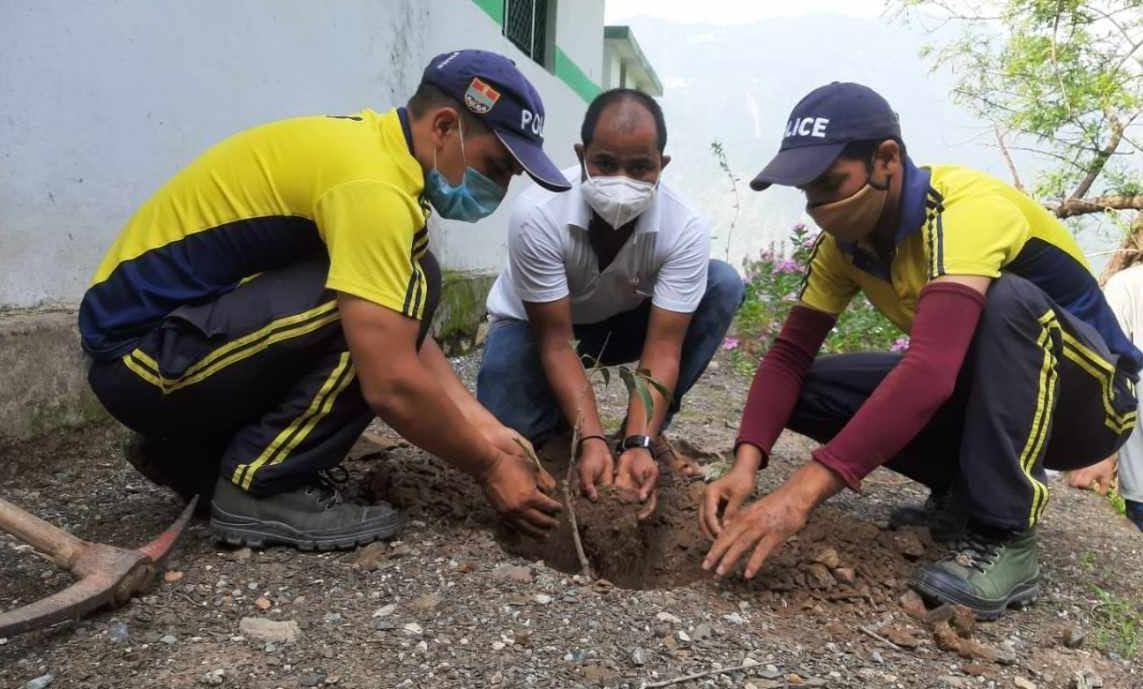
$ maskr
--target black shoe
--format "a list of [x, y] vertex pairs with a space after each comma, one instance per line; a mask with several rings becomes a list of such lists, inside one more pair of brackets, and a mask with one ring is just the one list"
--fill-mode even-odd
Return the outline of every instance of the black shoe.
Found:
[[252, 496], [224, 478], [218, 480], [212, 504], [211, 528], [216, 538], [229, 544], [259, 548], [274, 544], [284, 544], [303, 550], [347, 549], [396, 535], [404, 525], [403, 515], [388, 503], [366, 506], [343, 502], [340, 493], [330, 480], [323, 475], [307, 486], [291, 491], [264, 497]]
[[889, 518], [889, 527], [894, 530], [906, 526], [927, 526], [934, 541], [940, 543], [953, 543], [964, 536], [967, 524], [967, 512], [962, 502], [950, 490], [942, 493], [931, 492], [923, 506], [909, 506], [895, 509]]
[[1023, 606], [1033, 602], [1039, 593], [1038, 543], [1033, 529], [1013, 534], [991, 534], [970, 528], [963, 539], [942, 560], [926, 565], [919, 570], [912, 586], [923, 596], [940, 603], [960, 604], [969, 607], [981, 619], [989, 620], [997, 618], [1010, 606]]

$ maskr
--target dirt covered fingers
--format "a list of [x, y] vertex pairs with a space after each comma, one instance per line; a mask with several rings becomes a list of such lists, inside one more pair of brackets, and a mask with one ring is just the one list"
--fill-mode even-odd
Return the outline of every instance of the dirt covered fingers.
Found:
[[561, 510], [560, 504], [542, 491], [541, 486], [550, 487], [556, 484], [547, 472], [542, 472], [529, 460], [517, 454], [511, 455], [501, 452], [490, 467], [480, 477], [481, 487], [490, 505], [513, 527], [530, 536], [538, 538], [544, 537], [559, 524], [556, 516]]
[[724, 576], [731, 572], [744, 555], [751, 553], [743, 575], [748, 579], [754, 576], [771, 553], [791, 536], [803, 528], [811, 508], [796, 500], [785, 491], [779, 489], [738, 512], [733, 518], [728, 519], [704, 561], [703, 568], [709, 571], [713, 569], [718, 576]]
[[705, 489], [699, 507], [700, 528], [707, 537], [714, 540], [721, 534], [724, 524], [733, 519], [745, 501], [755, 489], [755, 470], [737, 463], [728, 473], [708, 485]]

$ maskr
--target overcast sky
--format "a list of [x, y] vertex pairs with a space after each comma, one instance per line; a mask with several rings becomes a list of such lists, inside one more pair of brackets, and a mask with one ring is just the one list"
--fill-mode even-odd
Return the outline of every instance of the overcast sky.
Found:
[[802, 0], [798, 2], [776, 2], [765, 0], [705, 0], [698, 2], [691, 0], [606, 0], [605, 21], [610, 24], [622, 23], [638, 16], [650, 16], [680, 23], [700, 23], [733, 25], [753, 22], [766, 18], [788, 16], [802, 16], [820, 13], [827, 13], [857, 17], [873, 17], [882, 14], [885, 4], [883, 0]]

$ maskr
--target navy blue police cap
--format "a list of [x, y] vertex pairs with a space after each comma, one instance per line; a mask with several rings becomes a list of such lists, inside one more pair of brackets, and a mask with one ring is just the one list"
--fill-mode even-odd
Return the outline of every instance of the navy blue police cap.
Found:
[[558, 167], [543, 151], [544, 106], [538, 92], [510, 59], [493, 52], [470, 49], [444, 53], [433, 58], [423, 73], [422, 82], [433, 85], [462, 104], [477, 118], [490, 128], [530, 177], [542, 186], [553, 191], [565, 191], [571, 186]]
[[761, 191], [774, 184], [786, 186], [803, 186], [825, 173], [850, 142], [901, 138], [898, 116], [882, 96], [864, 85], [845, 82], [833, 82], [809, 92], [794, 108], [787, 123], [779, 152], [750, 183], [752, 190]]

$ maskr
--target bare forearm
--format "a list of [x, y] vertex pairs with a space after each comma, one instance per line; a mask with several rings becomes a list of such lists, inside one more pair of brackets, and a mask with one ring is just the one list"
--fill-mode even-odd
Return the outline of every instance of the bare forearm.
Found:
[[602, 435], [603, 431], [596, 404], [594, 392], [576, 353], [568, 344], [545, 346], [541, 353], [541, 360], [547, 380], [569, 425], [574, 427], [577, 422], [583, 435]]
[[472, 425], [479, 427], [499, 426], [499, 422], [475, 397], [459, 378], [447, 358], [434, 339], [430, 337], [425, 340], [419, 354], [419, 359], [438, 382], [448, 397]]
[[[656, 436], [665, 418], [670, 402], [654, 385], [647, 385], [653, 404], [653, 410], [649, 421], [642, 397], [638, 392], [632, 393], [629, 400], [625, 435], [641, 435]], [[679, 368], [679, 357], [670, 353], [650, 352], [640, 363], [640, 367], [649, 371], [651, 376], [668, 390], [673, 392], [677, 384]]]
[[438, 377], [418, 359], [401, 376], [375, 388], [379, 390], [366, 397], [376, 414], [392, 427], [403, 437], [424, 450], [440, 457], [453, 466], [478, 478], [495, 462], [497, 451], [467, 418], [450, 396]]

